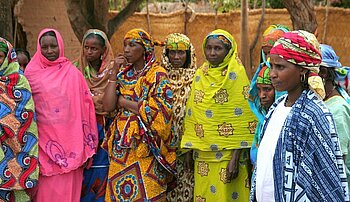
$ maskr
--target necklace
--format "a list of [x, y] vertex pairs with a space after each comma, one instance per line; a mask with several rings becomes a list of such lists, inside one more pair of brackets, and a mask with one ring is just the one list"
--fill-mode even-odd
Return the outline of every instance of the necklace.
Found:
[[145, 66], [141, 69], [140, 70], [136, 70], [135, 66], [133, 66], [133, 70], [134, 74], [137, 78], [139, 78], [147, 67], [147, 65], [143, 65]]

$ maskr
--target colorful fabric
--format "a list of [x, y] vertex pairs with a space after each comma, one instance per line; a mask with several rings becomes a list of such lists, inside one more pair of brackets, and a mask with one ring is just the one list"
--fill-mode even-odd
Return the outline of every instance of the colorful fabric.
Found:
[[244, 68], [237, 55], [237, 46], [233, 37], [227, 32], [223, 30], [215, 30], [204, 39], [203, 48], [207, 40], [212, 35], [221, 35], [230, 40], [232, 48], [218, 67], [212, 67], [210, 63], [206, 61], [196, 72], [191, 88], [191, 93], [187, 102], [186, 109], [186, 115], [184, 121], [186, 127], [182, 138], [181, 145], [182, 148], [191, 148], [203, 151], [218, 151], [245, 148], [249, 148], [252, 142], [256, 124], [257, 122], [247, 103], [249, 86], [249, 81]]
[[250, 177], [249, 173], [251, 168], [249, 162], [249, 149], [243, 149], [241, 152], [239, 162], [239, 174], [237, 178], [233, 179], [227, 178], [227, 166], [231, 158], [232, 154], [232, 150], [228, 151], [204, 151], [194, 150], [194, 155], [195, 163], [194, 161], [195, 173], [195, 181], [196, 185], [194, 191], [194, 195], [195, 201], [207, 201], [223, 201], [228, 202], [232, 201], [237, 202], [245, 202], [249, 200], [250, 181]]
[[263, 37], [262, 43], [262, 47], [266, 46], [273, 47], [274, 43], [280, 38], [284, 35], [285, 31], [278, 29], [274, 29], [276, 30], [273, 30], [268, 34], [264, 36]]
[[[91, 94], [83, 76], [79, 71], [64, 55], [64, 47], [62, 38], [59, 32], [53, 29], [44, 29], [39, 33], [37, 44], [37, 50], [24, 72], [31, 86], [37, 114], [38, 130], [40, 136], [39, 145], [40, 149], [39, 151], [40, 173], [45, 176], [60, 175], [80, 168], [96, 151], [98, 140], [95, 112]], [[59, 57], [54, 61], [47, 60], [41, 53], [40, 39], [42, 35], [50, 30], [55, 33], [59, 48]]]
[[211, 35], [207, 36], [207, 40], [212, 39], [217, 39], [221, 41], [227, 49], [231, 49], [231, 47], [230, 47], [232, 44], [230, 40], [223, 35], [218, 34], [214, 34], [212, 33]]
[[[335, 82], [337, 86], [337, 90], [341, 93], [344, 98], [350, 105], [350, 99], [348, 95], [350, 93], [349, 84], [349, 78], [350, 72], [349, 68], [345, 67], [342, 67], [342, 65], [339, 61], [339, 57], [336, 54], [334, 50], [331, 46], [325, 44], [321, 44], [320, 47], [321, 47], [322, 59], [321, 66], [331, 68], [335, 71], [335, 77], [334, 82]], [[345, 92], [343, 91], [347, 91], [347, 93]]]
[[124, 40], [127, 39], [131, 39], [132, 42], [136, 42], [141, 44], [144, 46], [146, 54], [150, 54], [152, 55], [154, 51], [154, 46], [162, 46], [165, 44], [161, 42], [152, 38], [147, 32], [141, 29], [136, 29], [138, 28], [134, 29], [133, 29], [127, 32], [124, 38]]
[[[169, 35], [168, 35], [165, 41], [166, 46], [163, 50], [162, 61], [162, 65], [167, 71], [169, 80], [173, 94], [173, 107], [174, 117], [172, 123], [172, 130], [174, 138], [174, 144], [179, 146], [184, 130], [183, 120], [185, 115], [185, 107], [191, 89], [191, 85], [196, 69], [196, 63], [195, 50], [188, 37], [185, 35], [178, 33], [174, 33]], [[193, 202], [193, 195], [194, 179], [193, 172], [184, 171], [184, 159], [182, 154], [187, 151], [179, 149], [177, 151], [177, 158], [176, 165], [177, 173], [176, 177], [177, 181], [177, 185], [174, 190], [173, 190], [167, 194], [167, 201], [175, 201], [173, 202], [182, 201], [184, 202], [189, 201]], [[191, 56], [187, 56], [187, 60], [191, 60], [184, 63], [189, 65], [181, 68], [173, 68], [167, 54], [169, 50], [180, 50], [184, 48], [190, 52], [185, 52]]]
[[329, 99], [325, 101], [325, 103], [329, 110], [332, 114], [336, 125], [337, 133], [339, 138], [340, 146], [342, 153], [343, 156], [346, 155], [345, 163], [346, 167], [346, 171], [348, 179], [348, 184], [349, 186], [350, 178], [350, 145], [350, 127], [348, 123], [350, 123], [350, 105], [340, 96], [334, 96]]
[[[220, 35], [228, 40], [230, 49], [222, 63], [214, 67], [207, 61], [197, 70], [191, 88], [191, 93], [186, 105], [186, 115], [184, 120], [185, 128], [184, 134], [181, 141], [181, 147], [194, 149], [201, 158], [209, 157], [203, 161], [196, 159], [196, 152], [194, 152], [195, 166], [195, 185], [194, 196], [196, 201], [212, 201], [219, 199], [225, 201], [233, 198], [238, 199], [237, 193], [239, 193], [239, 201], [247, 201], [249, 189], [245, 184], [250, 182], [247, 176], [247, 169], [239, 167], [239, 176], [231, 183], [226, 180], [226, 168], [234, 149], [250, 148], [257, 121], [254, 119], [254, 115], [249, 109], [247, 101], [249, 86], [249, 82], [244, 68], [237, 55], [237, 45], [232, 35], [225, 31], [220, 29], [212, 32], [204, 39], [203, 46], [203, 50], [209, 38]], [[202, 178], [198, 176], [198, 172], [201, 173], [204, 169], [212, 171], [207, 178]], [[202, 168], [198, 168], [197, 164], [203, 162], [206, 166]], [[219, 172], [221, 172], [223, 182], [218, 181]], [[208, 155], [201, 155], [200, 152], [206, 153]], [[246, 160], [249, 161], [247, 152]], [[212, 194], [217, 191], [217, 195]], [[202, 191], [202, 186], [205, 186]]]
[[[105, 132], [109, 127], [111, 121], [106, 117], [110, 114], [103, 110], [103, 98], [105, 89], [108, 84], [108, 73], [111, 68], [113, 68], [114, 62], [114, 57], [110, 43], [107, 37], [103, 31], [95, 29], [89, 29], [84, 35], [82, 43], [80, 55], [76, 61], [75, 64], [84, 75], [91, 92], [93, 101], [94, 101], [95, 111], [97, 116], [98, 142], [101, 144], [105, 136]], [[84, 177], [81, 196], [81, 201], [104, 201], [107, 181], [107, 177], [109, 161], [107, 152], [98, 145], [96, 154], [93, 156], [92, 165], [88, 168], [84, 170]], [[101, 56], [101, 65], [99, 70], [97, 73], [90, 65], [84, 55], [84, 43], [87, 37], [92, 34], [103, 37], [105, 44], [105, 52]]]
[[[114, 58], [113, 51], [107, 36], [103, 31], [96, 29], [89, 29], [84, 35], [81, 47], [80, 55], [74, 63], [83, 74], [90, 89], [94, 103], [96, 114], [103, 115], [108, 115], [108, 113], [104, 111], [103, 106], [103, 101], [104, 91], [108, 83], [108, 72], [114, 65]], [[84, 43], [86, 39], [90, 34], [100, 35], [104, 40], [106, 49], [103, 55], [101, 55], [101, 59], [102, 63], [98, 72], [96, 72], [94, 68], [90, 66], [84, 54]]]
[[270, 52], [270, 54], [277, 54], [282, 58], [293, 64], [298, 65], [306, 69], [311, 70], [308, 76], [308, 80], [309, 88], [311, 89], [318, 95], [323, 99], [325, 96], [325, 92], [322, 80], [320, 76], [318, 76], [319, 68], [321, 61], [321, 52], [319, 43], [314, 35], [306, 31], [300, 30], [285, 33], [281, 38], [277, 40]]
[[288, 32], [290, 31], [289, 27], [281, 24], [273, 24], [269, 26], [263, 33], [263, 37], [266, 36], [276, 30], [280, 30], [284, 32]]
[[263, 66], [258, 74], [257, 80], [257, 84], [265, 84], [269, 85], [272, 84], [271, 79], [269, 75], [270, 69], [268, 66]]
[[176, 179], [176, 184], [175, 188], [168, 190], [166, 201], [169, 202], [179, 202], [177, 201], [186, 202], [192, 202], [194, 199], [194, 174], [193, 170], [186, 170], [184, 166], [185, 160], [184, 155], [180, 155], [183, 153], [177, 153], [176, 166], [177, 173], [175, 177]]
[[[97, 202], [104, 202], [107, 182], [107, 178], [109, 163], [108, 153], [103, 149], [99, 146], [96, 153], [92, 158], [92, 165], [84, 169], [83, 177], [84, 176], [80, 201], [83, 202], [85, 201], [88, 202], [92, 201]], [[112, 119], [99, 115], [96, 116], [97, 121], [98, 135], [99, 141], [99, 145], [102, 143], [105, 136], [105, 131], [107, 131], [111, 123]]]
[[[264, 32], [263, 34], [262, 45], [260, 46], [265, 47], [273, 47], [274, 44], [278, 39], [284, 35], [284, 33], [290, 31], [290, 30], [287, 26], [278, 24], [272, 24], [274, 25], [270, 25]], [[263, 50], [261, 50], [261, 52], [262, 62], [266, 62], [266, 58], [265, 54]]]
[[[293, 106], [282, 128], [277, 144], [273, 161], [275, 200], [292, 202], [297, 201], [349, 201], [347, 180], [345, 172], [338, 138], [332, 116], [325, 105], [316, 95], [312, 90], [304, 90]], [[266, 128], [277, 105], [286, 98], [286, 94], [276, 101], [271, 107], [266, 117], [260, 138], [264, 138]], [[253, 181], [250, 200], [251, 202], [255, 201], [256, 177], [253, 173]]]
[[285, 32], [281, 30], [275, 29], [277, 30], [274, 30], [270, 33], [264, 36], [263, 35], [262, 46], [266, 46], [273, 47], [274, 44], [277, 40], [278, 39], [283, 36]]
[[39, 179], [38, 184], [35, 188], [30, 191], [34, 197], [33, 201], [40, 202], [46, 201], [55, 202], [64, 202], [62, 201], [71, 202], [76, 202], [80, 201], [80, 191], [76, 191], [81, 189], [83, 178], [83, 168], [79, 168], [70, 172], [58, 175], [50, 176], [46, 176], [40, 175]]
[[[2, 41], [0, 41], [0, 52], [7, 53], [8, 51], [7, 43]], [[2, 40], [4, 40], [3, 38]]]
[[[105, 201], [120, 201], [124, 200], [137, 201], [137, 200], [164, 201], [166, 197], [167, 181], [175, 172], [175, 145], [171, 144], [173, 141], [171, 130], [172, 114], [172, 93], [165, 69], [161, 67], [159, 62], [156, 60], [154, 52], [148, 52], [142, 72], [137, 74], [131, 63], [117, 75], [118, 83], [117, 90], [119, 95], [133, 101], [138, 102], [139, 116], [124, 108], [119, 109], [115, 118], [104, 141], [104, 148], [107, 149], [110, 157], [110, 165], [108, 175], [108, 180]], [[139, 38], [133, 38], [137, 41], [149, 41], [143, 37], [149, 35], [143, 31]], [[135, 30], [131, 30], [131, 33], [127, 33], [124, 39], [126, 41]], [[143, 42], [140, 44], [153, 44], [153, 42]]]
[[30, 87], [26, 78], [18, 73], [19, 67], [15, 51], [10, 43], [4, 39], [0, 37], [0, 44], [6, 44], [5, 58], [3, 62], [0, 66], [0, 127], [1, 135], [0, 164], [0, 201], [29, 201], [30, 199], [25, 191], [36, 186], [38, 179], [39, 172], [38, 161], [38, 134], [35, 116], [35, 110]]
[[[264, 69], [268, 70], [265, 75], [267, 79], [267, 84], [271, 84], [271, 80], [269, 76], [269, 71], [271, 67], [269, 60], [265, 58], [265, 54], [263, 50], [261, 50], [262, 63], [258, 67], [252, 79], [249, 92], [249, 98], [248, 102], [251, 109], [258, 119], [258, 121], [250, 153], [251, 164], [255, 165], [257, 160], [257, 156], [260, 139], [260, 135], [261, 129], [266, 113], [266, 109], [263, 108], [260, 103], [260, 99], [258, 95], [258, 90], [256, 84], [260, 82], [259, 75], [263, 68]], [[282, 37], [284, 33], [289, 31], [289, 28], [286, 26], [278, 24], [273, 24], [266, 29], [263, 34], [263, 38], [262, 47], [267, 46], [272, 47], [277, 40]], [[275, 91], [275, 100], [276, 100], [287, 92], [281, 92]]]
[[320, 66], [332, 68], [341, 68], [342, 66], [343, 65], [339, 62], [339, 58], [336, 54], [334, 50], [331, 46], [324, 44], [320, 44], [322, 58], [322, 62], [321, 62]]
[[[185, 62], [190, 65], [188, 67], [178, 68], [173, 68], [170, 62], [169, 58], [167, 54], [167, 48], [163, 48], [162, 62], [162, 66], [167, 70], [168, 76], [173, 94], [173, 104], [172, 108], [174, 113], [173, 123], [172, 124], [175, 141], [176, 146], [180, 143], [182, 135], [184, 130], [183, 125], [183, 119], [185, 115], [185, 108], [186, 104], [191, 88], [192, 81], [196, 70], [196, 63], [195, 50], [192, 44], [189, 44], [190, 50], [190, 57], [187, 57], [187, 59], [190, 59], [190, 62]], [[189, 41], [188, 37], [182, 34], [174, 33], [176, 34], [170, 34], [167, 38], [165, 43], [168, 44], [170, 40], [173, 45], [177, 46], [176, 43], [178, 42], [182, 43], [182, 41]]]
[[[250, 156], [251, 162], [254, 166], [256, 163], [258, 150], [260, 139], [260, 135], [263, 122], [267, 112], [267, 110], [261, 106], [260, 99], [258, 95], [258, 91], [257, 87], [259, 75], [260, 73], [265, 72], [269, 69], [271, 68], [271, 66], [269, 62], [269, 60], [267, 60], [259, 65], [252, 79], [250, 87], [248, 94], [249, 94], [249, 98], [248, 101], [250, 108], [257, 118], [258, 120], [255, 133], [250, 152]], [[288, 92], [281, 92], [275, 91], [275, 100], [276, 100], [283, 95], [287, 93]], [[271, 82], [271, 77], [270, 79], [269, 74], [265, 74], [266, 77], [268, 77], [270, 82]], [[261, 70], [266, 69], [265, 71]]]
[[336, 78], [335, 80], [337, 84], [341, 87], [350, 95], [350, 67], [347, 67], [346, 66], [339, 68], [335, 69], [336, 74]]
[[179, 33], [175, 33], [168, 35], [165, 41], [165, 49], [172, 50], [189, 50], [193, 48], [192, 44], [191, 44], [190, 40], [186, 35]]

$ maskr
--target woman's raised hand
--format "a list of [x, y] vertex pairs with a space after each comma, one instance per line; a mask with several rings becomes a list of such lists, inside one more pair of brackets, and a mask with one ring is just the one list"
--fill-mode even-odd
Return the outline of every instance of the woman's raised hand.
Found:
[[119, 72], [120, 68], [125, 67], [127, 63], [127, 59], [125, 58], [123, 54], [119, 53], [115, 59], [114, 58], [114, 63], [113, 68], [110, 69], [108, 73], [109, 75], [109, 79], [111, 80], [115, 80], [118, 72]]

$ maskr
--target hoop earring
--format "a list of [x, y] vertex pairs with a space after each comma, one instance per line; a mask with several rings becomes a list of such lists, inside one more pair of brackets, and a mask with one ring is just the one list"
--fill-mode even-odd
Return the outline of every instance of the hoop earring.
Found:
[[305, 83], [306, 79], [306, 75], [304, 73], [301, 77], [301, 83]]

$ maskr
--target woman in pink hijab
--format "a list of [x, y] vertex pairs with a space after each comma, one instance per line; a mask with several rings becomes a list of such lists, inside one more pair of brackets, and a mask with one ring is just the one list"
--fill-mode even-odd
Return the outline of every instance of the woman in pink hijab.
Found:
[[53, 29], [43, 29], [38, 36], [37, 49], [35, 54], [25, 70], [25, 74], [32, 89], [33, 96], [37, 113], [37, 120], [39, 136], [39, 154], [40, 172], [38, 184], [34, 192], [34, 201], [67, 201], [74, 202], [80, 200], [80, 196], [83, 177], [83, 167], [86, 161], [96, 152], [97, 143], [97, 129], [95, 117], [95, 112], [91, 94], [83, 76], [80, 72], [64, 55], [64, 47], [62, 38], [59, 32]]

